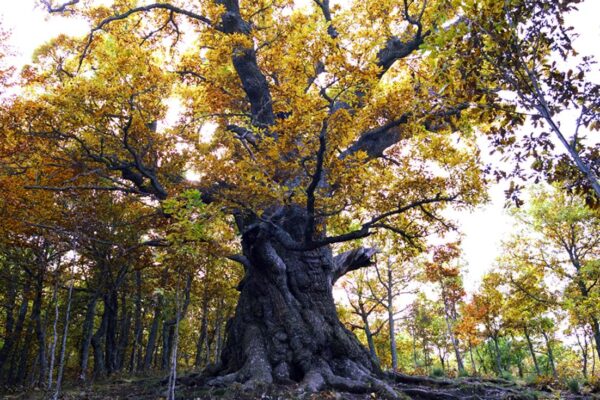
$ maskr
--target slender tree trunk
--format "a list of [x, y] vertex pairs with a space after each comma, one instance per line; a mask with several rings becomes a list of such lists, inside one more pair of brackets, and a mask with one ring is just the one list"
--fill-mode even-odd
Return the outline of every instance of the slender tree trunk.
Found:
[[164, 370], [170, 368], [171, 360], [170, 354], [173, 346], [173, 342], [175, 330], [175, 321], [167, 321], [163, 321], [162, 336], [162, 344], [161, 365], [161, 369]]
[[536, 372], [536, 373], [539, 377], [541, 374], [538, 361], [534, 350], [533, 346], [527, 327], [524, 327], [524, 334], [526, 338], [530, 352], [534, 365]]
[[53, 382], [54, 367], [56, 347], [58, 339], [57, 327], [59, 316], [59, 303], [57, 299], [58, 285], [58, 279], [59, 278], [55, 277], [55, 285], [54, 285], [52, 301], [54, 305], [54, 310], [55, 312], [53, 324], [53, 339], [50, 351], [50, 361], [48, 377], [48, 382], [47, 387], [51, 389]]
[[542, 334], [545, 340], [546, 345], [547, 349], [547, 353], [550, 366], [554, 377], [557, 378], [558, 376], [555, 366], [554, 358], [550, 340], [549, 340], [548, 336], [546, 332], [542, 330]]
[[[595, 375], [596, 357], [594, 353], [594, 344], [591, 340], [590, 342], [592, 359], [591, 361], [592, 363], [592, 370], [591, 372], [592, 376], [596, 376]], [[599, 358], [600, 360], [600, 357]]]
[[86, 312], [82, 330], [82, 339], [80, 357], [80, 372], [79, 379], [84, 382], [87, 378], [87, 374], [89, 355], [93, 332], [95, 316], [96, 316], [96, 308], [99, 297], [100, 294], [94, 293], [86, 306]]
[[53, 400], [58, 400], [60, 394], [63, 376], [65, 363], [65, 357], [67, 344], [68, 330], [70, 319], [70, 315], [71, 303], [73, 288], [74, 280], [72, 275], [68, 294], [67, 303], [62, 341], [60, 359], [59, 364], [59, 368]]
[[473, 375], [477, 375], [478, 374], [476, 364], [473, 355], [472, 345], [469, 340], [469, 351], [470, 359], [472, 367]]
[[598, 319], [599, 318], [593, 317], [591, 319], [591, 323], [593, 335], [594, 338], [596, 351], [599, 359], [600, 359], [600, 323]]
[[39, 377], [38, 384], [44, 387], [46, 384], [47, 368], [46, 341], [45, 330], [41, 314], [42, 307], [45, 270], [45, 265], [40, 264], [40, 266], [36, 280], [36, 288], [32, 311], [31, 318], [35, 325], [35, 332], [38, 343], [38, 357], [37, 355], [39, 370]]
[[157, 294], [156, 304], [154, 308], [154, 315], [149, 334], [148, 339], [143, 366], [141, 370], [148, 370], [152, 363], [154, 352], [155, 352], [156, 342], [162, 309], [162, 295]]
[[206, 298], [204, 302], [203, 302], [201, 323], [199, 336], [197, 341], [195, 362], [194, 365], [199, 368], [203, 363], [203, 357], [204, 351], [208, 352], [206, 341], [207, 340], [208, 322], [207, 314], [208, 310], [208, 302]]
[[103, 313], [101, 323], [98, 329], [94, 334], [91, 339], [91, 343], [93, 351], [94, 357], [94, 373], [93, 371], [94, 378], [97, 378], [106, 375], [106, 368], [105, 353], [102, 339], [105, 337], [108, 317], [106, 308]]
[[126, 357], [126, 353], [129, 345], [129, 336], [131, 325], [131, 315], [130, 311], [127, 306], [127, 290], [123, 289], [121, 296], [121, 310], [120, 327], [118, 339], [117, 352], [117, 370], [121, 371], [124, 366]]
[[[174, 344], [176, 325], [180, 319], [185, 317], [189, 304], [192, 279], [192, 274], [187, 274], [186, 283], [184, 290], [184, 297], [183, 304], [176, 304], [176, 311], [175, 318], [163, 321], [163, 334], [162, 332], [163, 345], [161, 363], [161, 369], [166, 369], [171, 367], [171, 354]], [[176, 297], [181, 295], [177, 292]], [[217, 320], [217, 329], [219, 328]]]
[[392, 366], [392, 370], [395, 371], [398, 369], [398, 360], [397, 347], [395, 333], [395, 320], [393, 310], [390, 305], [388, 308], [388, 323], [390, 339], [390, 351]]
[[488, 369], [484, 359], [479, 350], [480, 349], [476, 347], [475, 352], [480, 362], [480, 369], [483, 369], [483, 373], [486, 374], [488, 373]]
[[583, 336], [584, 342], [584, 346], [585, 350], [583, 356], [583, 363], [582, 370], [584, 378], [587, 379], [588, 377], [587, 368], [588, 370], [588, 347], [587, 338], [585, 334]]
[[28, 309], [30, 286], [30, 281], [28, 280], [24, 283], [21, 302], [18, 310], [17, 319], [13, 330], [10, 330], [10, 334], [6, 335], [6, 340], [3, 345], [2, 352], [2, 357], [0, 360], [0, 371], [2, 379], [9, 384], [14, 382], [13, 381], [14, 372], [18, 369], [16, 363], [18, 360], [17, 354], [22, 337], [22, 333]]
[[498, 337], [494, 335], [493, 337], [492, 337], [495, 350], [495, 355], [496, 367], [499, 375], [502, 374], [501, 354], [498, 341]]
[[[152, 359], [153, 360], [152, 364], [152, 368], [157, 369], [159, 366], [159, 351], [161, 347], [161, 346], [157, 344], [154, 349], [154, 351]], [[158, 337], [157, 339], [157, 343], [160, 343], [162, 340], [162, 331], [159, 331]]]
[[[508, 347], [507, 351], [509, 355], [514, 353], [515, 355], [516, 364], [519, 378], [523, 378], [523, 366], [522, 361], [521, 350], [517, 343], [513, 334], [511, 332], [510, 337], [511, 339], [508, 345]], [[510, 370], [510, 365], [508, 365], [506, 370]], [[516, 346], [517, 348], [515, 349]]]
[[387, 301], [388, 323], [389, 332], [390, 340], [390, 351], [392, 366], [392, 370], [395, 371], [398, 369], [398, 358], [395, 331], [394, 304], [394, 295], [393, 291], [394, 289], [393, 272], [390, 260], [388, 260], [387, 267]]
[[428, 345], [426, 341], [424, 339], [422, 344], [423, 352], [424, 362], [426, 369], [426, 371], [429, 375], [430, 371], [431, 363], [430, 361]]
[[221, 297], [217, 311], [215, 321], [216, 326], [215, 329], [215, 343], [214, 356], [215, 360], [219, 360], [222, 347], [222, 330], [221, 332], [222, 327], [223, 315], [222, 317], [224, 302]]
[[415, 371], [418, 370], [417, 350], [416, 341], [416, 333], [413, 329], [412, 336], [412, 340], [413, 360]]
[[142, 321], [142, 282], [141, 271], [137, 270], [135, 272], [136, 293], [135, 304], [134, 329], [134, 339], [130, 361], [129, 370], [131, 372], [136, 372], [140, 364], [137, 359], [140, 359], [139, 354], [141, 354], [142, 336], [143, 332]]
[[453, 329], [453, 323], [452, 325], [447, 309], [445, 315], [445, 320], [447, 328], [447, 332], [454, 351], [458, 369], [459, 373], [461, 373], [465, 371], [464, 365], [460, 351], [459, 346], [458, 340], [454, 334]]
[[215, 329], [213, 328], [214, 329], [209, 329], [207, 332], [207, 336], [205, 342], [205, 346], [206, 350], [204, 363], [207, 365], [213, 362], [218, 364], [219, 360], [215, 360], [211, 359], [212, 350], [215, 337]]
[[[172, 342], [172, 346], [170, 353], [171, 357], [170, 362], [170, 370], [168, 386], [168, 393], [167, 400], [176, 400], [175, 394], [175, 390], [177, 377], [177, 354], [179, 338], [179, 324], [181, 312], [179, 286], [177, 286], [175, 297], [175, 304], [176, 314], [174, 328], [173, 338]], [[192, 283], [191, 282], [191, 276], [188, 282]], [[189, 296], [189, 291], [187, 295]], [[189, 287], [186, 288], [189, 290]]]
[[28, 376], [29, 368], [28, 364], [30, 351], [31, 347], [30, 344], [33, 338], [34, 324], [30, 322], [28, 325], [21, 348], [20, 354], [15, 354], [16, 359], [15, 364], [18, 362], [18, 368], [10, 375], [12, 375], [10, 379], [11, 383], [23, 384]]
[[105, 297], [105, 313], [107, 313], [107, 321], [105, 341], [106, 365], [107, 373], [110, 375], [118, 370], [117, 349], [117, 331], [118, 309], [118, 298], [116, 290], [111, 289]]
[[364, 326], [365, 336], [366, 336], [370, 354], [371, 354], [372, 358], [373, 358], [379, 362], [378, 356], [377, 355], [372, 332], [371, 332], [369, 323], [367, 320], [363, 320]]
[[588, 363], [588, 349], [587, 336], [584, 329], [583, 336], [583, 343], [577, 331], [578, 330], [575, 330], [575, 334], [578, 345], [580, 347], [582, 354], [582, 373], [584, 377], [584, 379], [587, 379], [588, 373], [587, 375]]
[[15, 328], [14, 309], [16, 305], [17, 291], [17, 281], [14, 279], [10, 279], [7, 283], [8, 287], [6, 295], [5, 307], [6, 313], [4, 333], [4, 336], [0, 350], [0, 382], [3, 380], [5, 363], [9, 356], [14, 342], [14, 334], [13, 329]]

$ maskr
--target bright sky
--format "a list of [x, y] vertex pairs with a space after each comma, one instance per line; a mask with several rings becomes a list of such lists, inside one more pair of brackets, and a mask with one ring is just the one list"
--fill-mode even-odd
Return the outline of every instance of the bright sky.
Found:
[[[475, 289], [483, 273], [491, 268], [500, 251], [500, 242], [507, 237], [511, 229], [512, 222], [505, 212], [503, 187], [494, 184], [490, 189], [491, 203], [477, 208], [474, 212], [455, 214], [461, 229], [465, 236], [463, 241], [464, 259], [468, 264], [468, 271], [464, 281], [468, 291]], [[36, 5], [36, 0], [0, 0], [0, 17], [4, 23], [12, 32], [10, 43], [16, 53], [13, 64], [22, 65], [30, 61], [33, 53], [36, 48], [59, 33], [74, 35], [84, 35], [89, 30], [84, 22], [57, 16], [48, 19], [45, 11]], [[579, 6], [579, 12], [575, 13], [568, 22], [575, 26], [581, 36], [575, 43], [579, 52], [583, 54], [595, 55], [597, 60], [600, 60], [600, 12], [600, 0], [587, 0]], [[595, 76], [600, 77], [599, 68]]]

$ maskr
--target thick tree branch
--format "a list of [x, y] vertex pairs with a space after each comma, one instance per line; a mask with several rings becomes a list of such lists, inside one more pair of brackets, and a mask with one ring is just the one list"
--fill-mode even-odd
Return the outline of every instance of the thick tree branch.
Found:
[[318, 241], [308, 243], [308, 248], [316, 248], [330, 244], [343, 242], [355, 239], [363, 238], [370, 235], [373, 228], [382, 228], [391, 230], [402, 235], [408, 239], [414, 239], [414, 237], [401, 230], [383, 222], [386, 218], [393, 216], [398, 215], [426, 204], [441, 202], [450, 202], [456, 200], [457, 195], [449, 196], [442, 196], [438, 193], [436, 196], [416, 201], [381, 214], [364, 223], [360, 229], [344, 234], [332, 237], [328, 237]]
[[327, 30], [329, 36], [334, 39], [338, 37], [338, 33], [332, 23], [332, 19], [330, 7], [329, 0], [313, 0], [314, 2], [321, 10], [325, 19], [329, 24]]
[[[133, 119], [131, 115], [127, 120], [125, 125], [123, 128], [123, 143], [125, 148], [132, 156], [134, 160], [136, 169], [146, 178], [150, 180], [151, 187], [152, 187], [151, 191], [155, 194], [158, 199], [163, 200], [167, 198], [168, 194], [167, 192], [159, 181], [154, 171], [154, 168], [149, 168], [145, 166], [139, 154], [129, 143], [129, 132]], [[141, 189], [147, 189], [143, 184], [135, 184]], [[133, 102], [131, 99], [131, 109], [133, 112]]]
[[306, 191], [307, 198], [306, 203], [306, 207], [308, 220], [306, 225], [305, 236], [305, 241], [311, 243], [315, 229], [315, 192], [323, 177], [324, 167], [323, 169], [325, 155], [327, 148], [326, 144], [327, 142], [326, 137], [328, 126], [327, 119], [323, 123], [319, 136], [319, 148], [317, 154], [316, 167], [310, 183]]
[[251, 263], [249, 259], [245, 256], [241, 254], [233, 254], [235, 255], [230, 255], [226, 257], [227, 259], [240, 263], [247, 271], [247, 269], [251, 268]]
[[415, 115], [412, 113], [405, 113], [396, 119], [389, 122], [379, 127], [368, 130], [361, 134], [358, 139], [345, 150], [341, 152], [340, 157], [342, 159], [355, 154], [360, 151], [364, 151], [367, 155], [367, 160], [383, 157], [385, 150], [399, 142], [402, 138], [402, 134], [401, 125], [408, 123], [412, 117], [419, 118], [424, 118], [423, 124], [427, 130], [435, 130], [434, 122], [440, 121], [446, 121], [451, 117], [460, 115], [461, 112], [469, 107], [469, 103], [461, 103], [455, 106], [437, 112], [433, 112], [429, 115]]
[[436, 196], [416, 201], [399, 207], [378, 215], [366, 222], [358, 229], [341, 235], [326, 237], [321, 239], [301, 242], [295, 240], [289, 233], [272, 221], [264, 219], [260, 219], [271, 227], [270, 232], [279, 243], [289, 250], [301, 251], [312, 250], [336, 243], [340, 243], [363, 238], [369, 236], [373, 233], [372, 229], [387, 229], [399, 234], [412, 244], [415, 245], [414, 241], [417, 237], [409, 234], [406, 232], [385, 222], [387, 218], [401, 214], [413, 209], [418, 209], [423, 205], [440, 202], [450, 202], [455, 200], [459, 195], [443, 196], [439, 192]]
[[360, 151], [363, 151], [367, 153], [369, 159], [371, 159], [383, 156], [385, 150], [398, 142], [401, 138], [401, 130], [397, 127], [408, 122], [410, 114], [406, 113], [397, 119], [377, 128], [374, 128], [365, 132], [350, 146], [340, 154], [340, 158], [342, 159], [355, 154]]
[[[253, 118], [253, 123], [258, 126], [266, 127], [274, 124], [275, 120], [272, 104], [272, 99], [267, 80], [257, 64], [256, 51], [252, 48], [237, 47], [232, 50], [232, 59], [234, 67], [241, 81], [242, 85], [250, 103], [251, 111]], [[239, 34], [250, 35], [251, 31], [250, 25], [242, 18], [240, 12], [238, 0], [217, 0], [218, 3], [224, 5], [226, 11], [221, 17], [220, 30], [228, 34]]]
[[423, 32], [423, 27], [421, 21], [428, 2], [424, 1], [417, 17], [415, 17], [410, 14], [408, 1], [404, 0], [404, 4], [403, 15], [405, 20], [411, 25], [416, 27], [416, 31], [411, 40], [404, 42], [396, 36], [389, 37], [385, 45], [378, 53], [378, 59], [377, 64], [381, 69], [379, 76], [383, 76], [391, 67], [395, 62], [408, 56], [418, 49], [428, 35], [430, 35], [431, 31]]
[[355, 270], [373, 265], [374, 261], [371, 259], [378, 251], [378, 249], [360, 247], [340, 254], [334, 257], [334, 270], [332, 273], [332, 283], [334, 283], [341, 277], [347, 273]]

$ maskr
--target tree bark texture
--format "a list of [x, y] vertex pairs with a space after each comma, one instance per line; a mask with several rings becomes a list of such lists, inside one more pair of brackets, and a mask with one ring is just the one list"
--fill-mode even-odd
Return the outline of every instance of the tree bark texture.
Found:
[[[250, 386], [258, 382], [268, 383], [277, 382], [283, 383], [302, 382], [307, 389], [315, 391], [327, 386], [344, 389], [363, 388], [367, 383], [383, 386], [381, 370], [376, 362], [353, 334], [342, 325], [338, 318], [332, 294], [333, 284], [343, 271], [349, 270], [347, 262], [356, 262], [356, 256], [345, 254], [334, 258], [331, 249], [327, 246], [311, 250], [289, 250], [279, 243], [271, 233], [270, 224], [258, 222], [246, 229], [242, 239], [245, 261], [245, 276], [239, 286], [240, 298], [234, 315], [227, 325], [226, 341], [222, 353], [221, 376], [214, 379], [213, 383], [243, 382]], [[300, 209], [291, 207], [280, 213], [275, 223], [295, 240], [302, 240], [307, 217]]]

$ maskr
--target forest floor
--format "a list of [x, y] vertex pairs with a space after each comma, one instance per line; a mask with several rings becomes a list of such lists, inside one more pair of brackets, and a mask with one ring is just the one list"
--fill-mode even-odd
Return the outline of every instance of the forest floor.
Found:
[[[600, 399], [600, 393], [590, 393], [584, 389], [579, 395], [564, 390], [554, 389], [548, 386], [531, 387], [497, 379], [463, 378], [452, 379], [442, 378], [414, 377], [401, 375], [394, 386], [404, 399], [421, 400], [531, 400], [554, 399], [576, 400], [583, 399]], [[186, 400], [350, 400], [368, 400], [385, 399], [374, 393], [359, 394], [336, 391], [326, 391], [310, 394], [301, 392], [294, 386], [270, 385], [250, 391], [244, 390], [241, 385], [233, 385], [226, 388], [210, 388], [179, 386], [177, 392], [177, 399]], [[67, 384], [59, 398], [65, 400], [157, 400], [165, 399], [166, 388], [163, 377], [135, 377], [110, 379], [87, 386], [75, 386]], [[49, 398], [49, 394], [41, 390], [33, 390], [25, 392], [0, 393], [0, 399], [11, 400], [44, 400]]]

